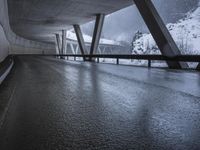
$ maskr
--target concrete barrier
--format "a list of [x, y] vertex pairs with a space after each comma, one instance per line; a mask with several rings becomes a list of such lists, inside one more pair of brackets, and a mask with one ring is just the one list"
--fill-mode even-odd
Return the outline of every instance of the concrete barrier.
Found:
[[9, 47], [10, 45], [5, 35], [3, 28], [0, 26], [0, 61], [1, 63], [4, 59], [5, 58], [6, 58], [9, 52]]
[[14, 64], [14, 63], [13, 61], [10, 65], [5, 71], [1, 76], [0, 74], [0, 84], [1, 84], [10, 72]]
[[[0, 0], [0, 44], [0, 63], [4, 61], [6, 57], [10, 54], [56, 54], [56, 49], [54, 44], [50, 44], [41, 42], [32, 41], [21, 37], [15, 34], [12, 30], [9, 23], [8, 8], [7, 4], [7, 0]], [[6, 77], [10, 71], [13, 65], [13, 62], [9, 67], [4, 73], [0, 75], [0, 84]]]

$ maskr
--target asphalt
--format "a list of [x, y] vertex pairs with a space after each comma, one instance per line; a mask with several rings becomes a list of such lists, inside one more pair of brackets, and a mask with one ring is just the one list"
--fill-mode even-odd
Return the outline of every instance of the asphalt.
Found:
[[183, 71], [159, 69], [152, 69], [129, 66], [114, 65], [64, 61], [48, 57], [16, 57], [14, 67], [11, 73], [6, 80], [0, 87], [1, 103], [6, 100], [8, 108], [2, 125], [0, 131], [0, 150], [87, 150], [108, 150], [157, 149], [196, 150], [200, 149], [200, 73], [193, 71]]

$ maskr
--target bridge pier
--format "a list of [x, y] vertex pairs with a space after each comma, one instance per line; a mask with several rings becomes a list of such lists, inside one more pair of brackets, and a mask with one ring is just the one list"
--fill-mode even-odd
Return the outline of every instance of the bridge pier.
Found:
[[[162, 54], [162, 55], [170, 57], [175, 57], [173, 56], [181, 55], [180, 51], [177, 46], [171, 35], [160, 16], [151, 0], [133, 0], [144, 20], [151, 33], [159, 48]], [[176, 69], [188, 68], [188, 67], [187, 63], [180, 62], [176, 61], [176, 62], [167, 61], [169, 68]]]
[[61, 54], [61, 48], [62, 48], [61, 44], [60, 35], [59, 34], [55, 34], [55, 41], [59, 54]]
[[73, 44], [71, 43], [69, 43], [72, 53], [75, 54], [75, 50]]
[[[94, 30], [93, 34], [91, 47], [90, 51], [90, 55], [94, 55], [92, 54], [96, 53], [97, 50], [99, 45], [101, 35], [103, 27], [105, 16], [104, 14], [97, 14], [96, 19]], [[90, 61], [92, 61], [92, 58], [90, 58]]]
[[[85, 52], [87, 52], [87, 48], [86, 48], [84, 40], [83, 35], [81, 31], [81, 29], [79, 25], [73, 25], [77, 38], [80, 50], [82, 55], [85, 55]], [[86, 58], [84, 56], [83, 58], [84, 62]]]
[[[67, 45], [66, 36], [66, 30], [62, 30], [62, 54], [64, 54], [64, 53], [66, 49], [66, 43]], [[61, 56], [61, 59], [65, 59], [63, 58], [65, 57]]]
[[75, 50], [75, 54], [78, 54], [79, 46], [80, 45], [77, 45]]

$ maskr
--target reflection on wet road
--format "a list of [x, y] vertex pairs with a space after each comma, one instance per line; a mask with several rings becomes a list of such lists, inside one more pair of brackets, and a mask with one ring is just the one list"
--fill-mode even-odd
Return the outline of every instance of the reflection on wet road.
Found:
[[175, 71], [156, 69], [151, 69], [127, 66], [123, 66], [100, 64], [77, 62], [66, 62], [52, 58], [46, 57], [17, 57], [15, 63], [15, 72], [13, 72], [16, 83], [10, 83], [10, 86], [16, 86], [9, 110], [4, 123], [0, 132], [0, 150], [42, 150], [46, 149], [50, 150], [79, 149], [84, 150], [103, 149], [114, 149], [112, 150], [122, 149], [200, 149], [200, 131], [200, 74], [195, 72]]

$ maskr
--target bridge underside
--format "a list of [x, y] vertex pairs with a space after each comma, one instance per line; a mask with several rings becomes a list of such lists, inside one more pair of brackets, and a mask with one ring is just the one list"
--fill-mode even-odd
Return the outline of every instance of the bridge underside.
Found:
[[83, 62], [68, 62], [48, 57], [17, 57], [15, 60], [15, 66], [5, 82], [0, 87], [0, 92], [1, 100], [0, 107], [3, 108], [3, 102], [9, 99], [11, 102], [3, 125], [0, 131], [0, 149], [13, 150], [18, 149], [22, 150], [33, 149], [98, 149], [150, 149], [200, 149], [200, 130], [199, 126], [200, 122], [200, 103], [199, 99], [200, 95], [200, 89], [199, 74], [182, 71], [174, 71], [158, 69], [151, 69], [136, 67], [123, 66], [99, 64]]
[[52, 35], [56, 33], [60, 33], [64, 29], [69, 29], [75, 24], [81, 24], [86, 23], [95, 19], [95, 14], [109, 14], [133, 4], [133, 0], [22, 0], [18, 1], [14, 0], [8, 0], [9, 11], [10, 23], [12, 28], [17, 34], [26, 38], [35, 40], [44, 41], [53, 41]]
[[[9, 8], [9, 13], [11, 26], [16, 33], [24, 37], [29, 39], [42, 41], [51, 42], [55, 41], [55, 33], [56, 35], [56, 43], [59, 44], [58, 49], [62, 47], [61, 54], [65, 51], [66, 45], [66, 30], [74, 26], [76, 33], [80, 49], [82, 54], [86, 54], [86, 51], [82, 34], [79, 25], [87, 22], [96, 18], [92, 42], [90, 52], [91, 55], [97, 52], [103, 26], [104, 20], [105, 15], [111, 13], [128, 6], [135, 4], [142, 16], [147, 25], [159, 48], [162, 54], [166, 56], [171, 57], [181, 55], [181, 53], [178, 48], [165, 25], [154, 6], [151, 0], [146, 1], [146, 0], [104, 0], [100, 1], [96, 0], [86, 0], [88, 1], [74, 0], [76, 1], [68, 0], [53, 1], [45, 0], [32, 0], [28, 1], [24, 0], [20, 1], [8, 0]], [[180, 69], [184, 68], [188, 68], [187, 63], [178, 62], [172, 62], [168, 61], [167, 63], [170, 68]], [[62, 30], [62, 43], [58, 42], [58, 35]]]

